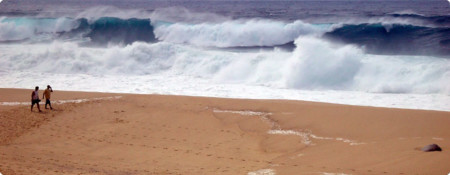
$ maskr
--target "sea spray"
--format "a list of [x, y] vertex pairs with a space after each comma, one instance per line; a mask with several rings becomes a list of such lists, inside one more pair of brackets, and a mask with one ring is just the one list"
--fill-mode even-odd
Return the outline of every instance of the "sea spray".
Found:
[[[449, 86], [446, 82], [450, 82], [450, 60], [426, 56], [385, 56], [364, 54], [360, 48], [350, 45], [338, 46], [321, 39], [313, 37], [301, 37], [296, 41], [297, 47], [294, 52], [280, 51], [236, 52], [223, 50], [205, 49], [189, 46], [164, 42], [152, 43], [137, 42], [126, 46], [113, 46], [102, 48], [81, 47], [71, 42], [55, 42], [51, 44], [25, 44], [10, 45], [2, 50], [0, 63], [5, 66], [5, 71], [34, 71], [61, 74], [128, 75], [153, 75], [163, 73], [168, 76], [188, 76], [208, 79], [217, 84], [229, 83], [294, 89], [313, 90], [339, 90], [388, 93], [438, 93], [449, 94]], [[21, 52], [14, 52], [14, 50], [24, 50]]]
[[287, 62], [288, 62], [285, 74], [286, 86], [291, 88], [304, 89], [352, 89], [355, 77], [361, 66], [361, 61], [365, 56], [361, 50], [355, 46], [349, 45], [341, 46], [335, 45], [320, 39], [309, 37], [300, 37], [296, 41], [297, 48]]

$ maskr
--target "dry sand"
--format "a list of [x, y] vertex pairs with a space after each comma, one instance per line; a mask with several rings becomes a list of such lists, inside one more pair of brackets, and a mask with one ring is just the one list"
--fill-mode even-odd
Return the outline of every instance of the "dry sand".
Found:
[[[53, 109], [38, 113], [36, 108], [31, 113], [29, 104], [32, 90], [14, 89], [0, 89], [0, 173], [5, 175], [14, 174], [208, 174], [278, 174], [282, 175], [307, 174], [448, 174], [450, 170], [450, 112], [411, 110], [351, 106], [298, 101], [225, 99], [176, 96], [117, 94], [55, 91], [52, 95]], [[419, 148], [434, 143], [442, 146], [443, 152], [422, 152]]]

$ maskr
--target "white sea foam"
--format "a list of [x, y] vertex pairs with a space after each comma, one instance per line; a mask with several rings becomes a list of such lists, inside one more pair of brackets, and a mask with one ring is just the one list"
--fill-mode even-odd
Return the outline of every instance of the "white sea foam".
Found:
[[334, 173], [324, 172], [320, 174], [327, 175], [349, 175], [351, 174], [339, 173]]
[[302, 139], [302, 143], [307, 145], [311, 145], [312, 143], [312, 141], [311, 141], [308, 133], [295, 131], [291, 130], [270, 130], [266, 133], [270, 134], [279, 135], [291, 135], [300, 136]]
[[323, 137], [312, 134], [312, 132], [310, 131], [300, 132], [302, 131], [286, 130], [277, 129], [275, 130], [270, 130], [267, 132], [268, 134], [283, 135], [293, 135], [298, 136], [302, 138], [302, 143], [305, 144], [310, 145], [314, 145], [311, 139], [327, 140], [331, 140], [340, 141], [346, 143], [347, 143], [351, 146], [361, 145], [366, 143], [356, 141], [348, 139], [340, 138]]
[[276, 175], [276, 174], [275, 170], [271, 169], [263, 169], [259, 170], [247, 173], [247, 175]]
[[260, 112], [254, 111], [245, 110], [245, 111], [228, 110], [226, 110], [214, 109], [213, 112], [218, 113], [231, 113], [243, 115], [248, 116], [262, 116], [271, 115], [271, 113]]
[[139, 93], [150, 93], [241, 98], [264, 99], [290, 99], [372, 106], [438, 110], [450, 111], [450, 68], [450, 60], [425, 56], [386, 56], [365, 54], [361, 49], [353, 46], [338, 46], [314, 37], [299, 37], [295, 43], [297, 47], [294, 52], [276, 50], [268, 51], [236, 52], [201, 48], [164, 42], [151, 44], [138, 42], [123, 47], [115, 46], [104, 48], [81, 47], [72, 42], [55, 42], [48, 44], [14, 44], [0, 45], [0, 87], [11, 88], [33, 88], [37, 82], [45, 82], [63, 90]]
[[[356, 105], [386, 107], [435, 110], [450, 111], [450, 96], [439, 94], [396, 94], [374, 93], [347, 91], [323, 90], [324, 91], [311, 90], [280, 89], [262, 86], [231, 84], [216, 84], [204, 79], [200, 79], [187, 76], [168, 76], [163, 74], [159, 74], [151, 76], [98, 75], [80, 74], [61, 74], [47, 73], [25, 72], [0, 72], [1, 87], [6, 88], [28, 88], [36, 86], [36, 82], [47, 82], [39, 86], [44, 86], [50, 84], [57, 89], [64, 90], [87, 91], [152, 94], [184, 95], [214, 97], [240, 98], [253, 99], [287, 99], [324, 102]], [[102, 86], [97, 85], [102, 84]]]
[[[115, 99], [119, 99], [123, 97], [121, 96], [114, 96], [112, 97], [101, 97], [85, 99], [81, 99], [63, 100], [56, 100], [51, 102], [51, 103], [56, 104], [75, 103], [81, 103], [91, 101], [108, 100]], [[30, 102], [0, 102], [0, 105], [7, 106], [28, 105], [30, 105]]]
[[300, 131], [290, 130], [284, 130], [280, 129], [280, 126], [275, 122], [269, 119], [268, 116], [272, 115], [272, 113], [254, 111], [244, 110], [243, 111], [239, 110], [229, 110], [213, 109], [213, 112], [218, 113], [228, 113], [239, 114], [245, 116], [258, 116], [264, 121], [270, 124], [272, 129], [266, 132], [269, 134], [280, 135], [293, 135], [298, 136], [302, 138], [302, 143], [308, 145], [314, 145], [311, 140], [311, 138], [313, 139], [326, 140], [333, 140], [340, 141], [346, 143], [347, 143], [352, 146], [364, 144], [367, 144], [362, 142], [358, 142], [353, 140], [341, 138], [324, 137], [315, 135], [309, 130], [303, 131], [305, 132]]

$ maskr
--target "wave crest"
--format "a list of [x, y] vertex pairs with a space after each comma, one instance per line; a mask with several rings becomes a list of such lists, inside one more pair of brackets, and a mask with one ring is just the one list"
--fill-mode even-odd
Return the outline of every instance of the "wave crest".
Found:
[[285, 44], [293, 41], [298, 37], [304, 35], [320, 34], [329, 29], [327, 26], [315, 25], [310, 24], [299, 21], [295, 21], [291, 23], [287, 23], [278, 21], [262, 20], [236, 20], [219, 23], [207, 23], [195, 24], [177, 23], [173, 24], [161, 23], [156, 23], [155, 35], [160, 40], [175, 43], [185, 43], [198, 46], [221, 47], [238, 47], [261, 46], [272, 46]]

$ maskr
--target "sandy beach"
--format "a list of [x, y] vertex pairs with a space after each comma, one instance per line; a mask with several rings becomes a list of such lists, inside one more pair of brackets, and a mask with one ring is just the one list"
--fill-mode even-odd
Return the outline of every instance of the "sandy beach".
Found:
[[[4, 175], [17, 174], [224, 174], [249, 174], [253, 175], [268, 174], [286, 175], [299, 174], [428, 174], [448, 174], [450, 170], [450, 113], [438, 111], [409, 110], [341, 105], [300, 101], [228, 99], [179, 96], [123, 94], [57, 91], [52, 94], [53, 110], [44, 109], [45, 103], [41, 102], [42, 113], [37, 112], [36, 108], [30, 113], [30, 101], [31, 89], [0, 89], [0, 173]], [[420, 148], [433, 143], [437, 144], [444, 150], [440, 152], [422, 152]]]

